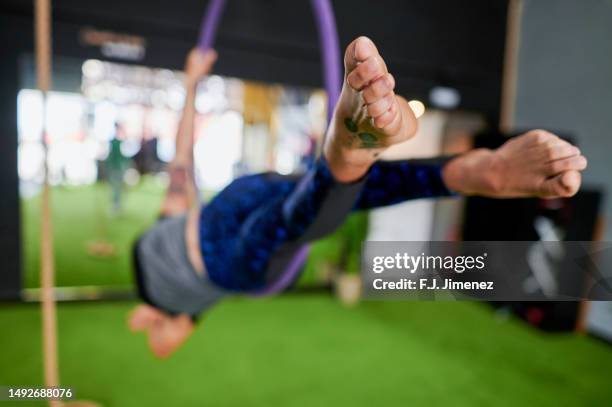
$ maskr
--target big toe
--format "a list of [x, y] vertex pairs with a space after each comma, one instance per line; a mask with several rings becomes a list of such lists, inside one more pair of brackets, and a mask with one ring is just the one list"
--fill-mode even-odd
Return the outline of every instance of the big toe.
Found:
[[544, 181], [542, 195], [546, 198], [571, 197], [577, 193], [581, 184], [581, 174], [577, 171], [568, 171]]
[[355, 69], [359, 63], [377, 55], [378, 51], [376, 46], [372, 40], [365, 36], [360, 36], [353, 41], [347, 48], [345, 54], [345, 66], [347, 73], [348, 73]]
[[564, 192], [566, 197], [572, 196], [576, 194], [580, 188], [581, 182], [581, 176], [580, 172], [576, 171], [568, 171], [561, 175], [561, 186]]

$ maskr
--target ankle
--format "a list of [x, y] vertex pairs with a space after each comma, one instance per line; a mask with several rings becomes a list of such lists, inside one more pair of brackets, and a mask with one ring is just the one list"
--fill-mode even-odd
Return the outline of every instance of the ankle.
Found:
[[496, 150], [486, 150], [488, 153], [485, 170], [484, 171], [484, 181], [486, 189], [490, 196], [499, 196], [503, 195], [508, 187], [508, 172], [507, 163], [504, 157]]
[[341, 135], [330, 133], [323, 149], [323, 154], [334, 177], [338, 182], [348, 183], [356, 181], [364, 176], [376, 159], [373, 157], [371, 152], [361, 149], [356, 149], [352, 147], [344, 145], [342, 140], [340, 139]]
[[477, 195], [494, 196], [500, 192], [503, 188], [503, 178], [501, 175], [503, 171], [500, 160], [492, 150], [486, 149], [477, 149], [462, 155], [450, 161], [442, 170], [443, 179], [448, 189], [466, 195]]

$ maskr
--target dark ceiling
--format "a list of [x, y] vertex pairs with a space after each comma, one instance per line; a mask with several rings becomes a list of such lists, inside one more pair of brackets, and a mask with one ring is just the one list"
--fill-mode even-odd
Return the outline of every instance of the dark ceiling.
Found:
[[[429, 91], [436, 84], [456, 87], [462, 95], [462, 108], [481, 111], [495, 117], [498, 111], [505, 36], [506, 0], [333, 0], [342, 47], [359, 35], [366, 35], [375, 40], [397, 79], [400, 94], [426, 99]], [[308, 0], [229, 0], [218, 35], [217, 46], [221, 56], [217, 69], [219, 73], [243, 78], [308, 86], [321, 86], [317, 35]], [[84, 26], [143, 36], [147, 39], [147, 57], [143, 63], [179, 69], [186, 50], [195, 42], [201, 17], [207, 2], [202, 0], [53, 0], [54, 28], [54, 47], [56, 54], [81, 58], [100, 57], [97, 50], [82, 48], [77, 39], [77, 33]], [[12, 21], [16, 32], [31, 43], [32, 0], [1, 0], [0, 9], [4, 21]]]

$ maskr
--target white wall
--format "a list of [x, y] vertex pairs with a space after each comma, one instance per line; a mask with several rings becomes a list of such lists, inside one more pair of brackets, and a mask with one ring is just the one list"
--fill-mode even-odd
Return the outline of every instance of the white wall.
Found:
[[[589, 168], [584, 175], [585, 183], [605, 186], [608, 195], [612, 193], [612, 0], [524, 0], [519, 61], [518, 83], [515, 122], [518, 128], [541, 127], [575, 133], [579, 146], [589, 160]], [[612, 339], [612, 305], [604, 302], [593, 302], [589, 318], [589, 329]], [[608, 196], [605, 207], [606, 227], [606, 240], [612, 241], [612, 199]]]
[[[538, 127], [573, 133], [577, 136], [577, 142], [589, 161], [589, 169], [583, 174], [586, 184], [604, 186], [608, 194], [612, 194], [612, 0], [524, 0], [519, 61], [517, 98], [515, 114], [515, 123], [518, 129]], [[605, 215], [607, 220], [606, 239], [612, 241], [612, 199], [607, 198]]]
[[[416, 200], [388, 207], [372, 210], [369, 217], [369, 224], [368, 241], [430, 241], [433, 227], [435, 200]], [[387, 160], [393, 160], [413, 158], [426, 158], [435, 156], [440, 154], [443, 128], [446, 120], [445, 113], [430, 111], [419, 119], [419, 130], [415, 138], [404, 143], [389, 148], [381, 158]]]

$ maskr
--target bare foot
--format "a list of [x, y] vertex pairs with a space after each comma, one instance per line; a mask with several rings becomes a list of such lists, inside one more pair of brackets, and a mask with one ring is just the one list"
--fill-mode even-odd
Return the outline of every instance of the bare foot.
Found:
[[170, 316], [149, 305], [142, 304], [134, 308], [128, 318], [128, 325], [133, 332], [143, 331], [147, 334], [149, 346], [153, 354], [159, 358], [167, 358], [181, 347], [193, 332], [194, 328], [193, 322], [189, 316], [183, 314], [176, 316]]
[[388, 71], [386, 65], [373, 42], [366, 37], [359, 37], [347, 47], [344, 59], [345, 65], [345, 77], [343, 89], [332, 120], [324, 148], [324, 153], [333, 174], [341, 182], [352, 182], [363, 176], [382, 151], [392, 145], [408, 140], [416, 133], [417, 120], [407, 102], [394, 94], [395, 82], [393, 77]]
[[578, 148], [551, 133], [541, 130], [535, 130], [510, 140], [496, 150], [480, 149], [472, 151], [449, 162], [442, 172], [446, 184], [450, 189], [469, 195], [479, 195], [497, 198], [509, 198], [532, 197], [550, 198], [569, 197], [577, 193], [581, 184], [581, 173], [587, 166], [587, 161]]

